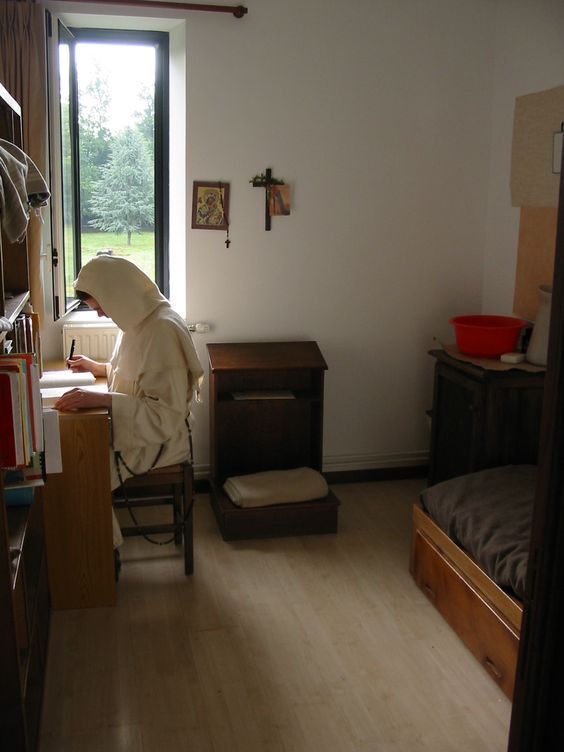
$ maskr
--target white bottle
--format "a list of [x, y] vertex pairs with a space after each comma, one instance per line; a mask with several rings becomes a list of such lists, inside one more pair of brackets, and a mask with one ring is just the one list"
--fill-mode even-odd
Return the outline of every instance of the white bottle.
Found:
[[538, 285], [539, 297], [539, 305], [532, 332], [526, 354], [526, 360], [533, 364], [546, 367], [547, 361], [548, 345], [550, 322], [552, 295], [552, 287], [548, 285]]

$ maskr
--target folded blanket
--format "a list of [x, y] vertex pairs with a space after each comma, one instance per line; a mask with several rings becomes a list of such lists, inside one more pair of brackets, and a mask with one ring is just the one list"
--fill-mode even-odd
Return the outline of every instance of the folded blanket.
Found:
[[322, 475], [308, 466], [289, 470], [269, 471], [241, 476], [228, 477], [223, 487], [226, 494], [233, 503], [241, 507], [256, 507], [287, 503], [295, 503], [323, 498], [328, 494], [328, 486]]

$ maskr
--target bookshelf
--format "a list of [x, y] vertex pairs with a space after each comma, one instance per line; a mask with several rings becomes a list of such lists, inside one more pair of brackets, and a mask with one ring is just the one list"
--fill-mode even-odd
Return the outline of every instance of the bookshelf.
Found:
[[[21, 243], [10, 243], [3, 234], [0, 246], [0, 317], [7, 319], [12, 325], [29, 300], [29, 277], [28, 258], [26, 240]], [[0, 138], [10, 141], [22, 149], [21, 108], [0, 83]], [[5, 340], [6, 331], [0, 331], [0, 341]]]
[[[50, 603], [44, 540], [42, 489], [34, 489], [31, 493], [32, 504], [22, 506], [6, 506], [5, 471], [0, 469], [0, 665], [3, 669], [0, 684], [0, 749], [12, 752], [31, 752], [37, 748], [38, 743], [49, 627]], [[21, 243], [10, 243], [3, 232], [0, 241], [0, 352], [4, 352], [7, 341], [13, 338], [18, 324], [30, 298], [27, 244], [25, 240]], [[0, 84], [0, 138], [23, 147], [21, 107]]]

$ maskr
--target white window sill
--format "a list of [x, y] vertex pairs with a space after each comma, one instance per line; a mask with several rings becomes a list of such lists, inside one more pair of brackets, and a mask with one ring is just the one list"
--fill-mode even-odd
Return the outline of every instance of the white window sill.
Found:
[[62, 320], [64, 325], [88, 324], [89, 326], [98, 325], [105, 328], [113, 326], [117, 328], [113, 321], [107, 317], [99, 317], [95, 311], [89, 310], [83, 310], [79, 311], [73, 311], [65, 315]]

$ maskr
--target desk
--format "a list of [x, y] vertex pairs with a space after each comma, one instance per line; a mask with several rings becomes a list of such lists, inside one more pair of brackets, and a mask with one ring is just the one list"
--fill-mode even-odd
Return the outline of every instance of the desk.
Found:
[[110, 422], [107, 410], [99, 409], [60, 414], [60, 426], [63, 473], [49, 474], [43, 490], [46, 550], [52, 605], [53, 609], [72, 609], [115, 605], [116, 599], [111, 511], [112, 503], [109, 460]]

